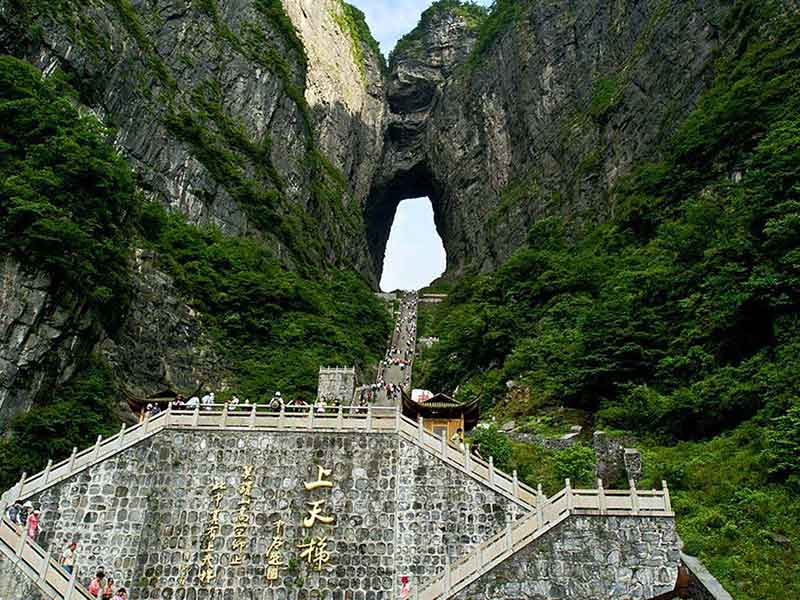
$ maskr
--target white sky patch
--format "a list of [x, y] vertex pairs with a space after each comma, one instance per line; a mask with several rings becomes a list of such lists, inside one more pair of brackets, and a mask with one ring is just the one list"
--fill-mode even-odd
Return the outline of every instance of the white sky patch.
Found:
[[435, 229], [432, 206], [428, 197], [402, 201], [398, 208], [387, 245], [381, 289], [385, 291], [421, 289], [426, 286], [443, 273], [446, 267], [446, 256], [441, 239]]
[[[412, 31], [419, 21], [422, 12], [432, 4], [431, 0], [347, 0], [351, 4], [357, 7], [365, 13], [367, 21], [374, 37], [380, 42], [383, 53], [387, 56], [402, 36]], [[491, 0], [477, 0], [477, 3], [487, 6], [491, 5]]]

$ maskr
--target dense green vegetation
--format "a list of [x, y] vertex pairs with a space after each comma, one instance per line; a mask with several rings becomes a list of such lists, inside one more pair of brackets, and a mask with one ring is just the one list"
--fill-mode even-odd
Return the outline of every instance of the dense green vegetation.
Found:
[[126, 264], [135, 198], [133, 181], [127, 165], [106, 142], [107, 131], [92, 117], [81, 117], [59, 80], [43, 81], [39, 72], [29, 65], [13, 58], [0, 56], [0, 233], [0, 252], [10, 252], [24, 262], [46, 269], [60, 289], [87, 299], [106, 324], [111, 324], [128, 301], [129, 279]]
[[386, 61], [381, 52], [379, 43], [372, 35], [363, 12], [354, 6], [342, 1], [340, 5], [340, 11], [332, 15], [342, 31], [351, 37], [353, 59], [360, 70], [363, 80], [366, 85], [366, 62], [367, 58], [364, 51], [365, 47], [379, 62], [382, 73], [386, 71]]
[[[352, 272], [306, 265], [292, 272], [282, 265], [266, 244], [258, 239], [225, 236], [217, 230], [189, 226], [181, 216], [167, 214], [159, 205], [142, 202], [135, 192], [132, 173], [108, 142], [108, 133], [93, 116], [81, 116], [72, 104], [76, 93], [58, 78], [44, 81], [38, 71], [16, 58], [0, 57], [0, 254], [12, 254], [28, 268], [48, 270], [56, 292], [69, 292], [88, 301], [98, 322], [107, 329], [124, 318], [128, 307], [131, 273], [128, 263], [131, 247], [145, 245], [156, 252], [163, 270], [172, 276], [187, 302], [202, 315], [203, 324], [231, 372], [234, 392], [257, 402], [278, 388], [288, 397], [314, 397], [318, 367], [325, 364], [351, 364], [361, 367], [380, 360], [390, 328], [389, 316], [364, 280]], [[10, 438], [0, 445], [0, 479], [7, 483], [26, 469], [30, 474], [43, 468], [47, 458], [64, 458], [75, 444], [81, 448], [118, 427], [118, 383], [107, 367], [96, 362], [78, 365], [80, 373], [35, 411], [17, 419], [10, 427]], [[315, 166], [321, 172], [316, 193], [321, 202], [333, 203], [341, 200], [342, 180], [320, 155]], [[243, 152], [256, 158], [264, 149], [239, 136], [236, 126], [221, 119], [216, 123]], [[57, 440], [47, 438], [58, 430]], [[265, 177], [273, 176], [265, 165]], [[338, 220], [353, 219], [347, 213]]]
[[98, 435], [108, 436], [118, 431], [120, 424], [115, 401], [116, 385], [110, 369], [100, 361], [92, 359], [83, 372], [36, 409], [14, 419], [0, 443], [0, 489], [7, 489], [17, 482], [23, 472], [30, 475], [41, 471], [50, 457], [56, 462], [69, 456], [74, 446], [82, 450], [94, 444]]
[[[646, 436], [647, 464], [655, 480], [669, 479], [675, 492], [680, 532], [738, 598], [798, 596], [800, 578], [797, 574], [800, 522], [796, 495], [800, 471], [800, 398], [800, 138], [800, 18], [795, 14], [770, 20], [768, 5], [740, 1], [725, 24], [729, 36], [742, 42], [719, 60], [716, 83], [665, 150], [663, 161], [642, 166], [614, 191], [615, 219], [577, 234], [559, 219], [543, 220], [531, 229], [527, 245], [494, 274], [470, 277], [453, 290], [437, 330], [443, 341], [424, 358], [425, 388], [459, 391], [460, 399], [481, 398], [484, 407], [499, 417], [531, 415], [542, 407], [569, 406], [592, 411], [601, 425]], [[531, 391], [526, 401], [506, 402], [506, 382], [513, 379]], [[614, 87], [598, 84], [597, 112], [607, 109]]]
[[525, 9], [524, 3], [517, 0], [494, 0], [486, 18], [481, 21], [478, 31], [477, 42], [466, 67], [473, 69], [478, 66], [486, 55], [494, 46], [503, 33], [507, 31], [520, 17]]
[[416, 47], [421, 51], [419, 43], [422, 39], [423, 32], [438, 18], [445, 13], [458, 15], [466, 20], [470, 27], [475, 28], [479, 27], [486, 18], [488, 11], [485, 7], [470, 1], [454, 0], [438, 0], [422, 13], [420, 21], [414, 30], [400, 39], [390, 54], [389, 62], [391, 63], [394, 56], [407, 53]]
[[237, 394], [258, 401], [277, 388], [289, 397], [302, 397], [309, 401], [315, 397], [318, 367], [324, 364], [365, 366], [380, 359], [390, 325], [389, 315], [364, 281], [351, 272], [333, 271], [307, 279], [282, 267], [266, 247], [252, 239], [227, 237], [212, 229], [203, 230], [186, 224], [181, 217], [167, 214], [157, 206], [148, 205], [142, 219], [144, 235], [160, 257], [163, 268], [170, 273], [193, 307], [203, 314], [206, 325], [219, 346], [218, 351], [235, 366]]

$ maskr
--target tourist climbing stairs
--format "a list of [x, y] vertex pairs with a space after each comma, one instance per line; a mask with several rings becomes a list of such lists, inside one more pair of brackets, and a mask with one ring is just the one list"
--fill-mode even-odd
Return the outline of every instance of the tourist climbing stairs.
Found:
[[541, 487], [537, 492], [540, 499], [534, 512], [512, 523], [501, 532], [478, 546], [455, 563], [446, 565], [443, 574], [416, 591], [415, 600], [443, 600], [453, 597], [479, 578], [513, 555], [540, 538], [573, 515], [610, 516], [656, 516], [673, 517], [667, 483], [662, 481], [662, 490], [637, 490], [634, 482], [630, 482], [630, 490], [604, 490], [602, 481], [598, 481], [598, 489], [573, 489], [567, 479], [565, 489], [548, 499], [541, 496]]
[[[56, 600], [92, 600], [92, 597], [87, 590], [76, 582], [76, 572], [71, 575], [65, 571], [51, 555], [28, 537], [23, 528], [18, 527], [4, 518], [0, 522], [0, 552], [5, 560], [9, 561], [22, 573], [41, 591], [45, 598]], [[0, 502], [0, 508], [5, 515], [6, 504]]]

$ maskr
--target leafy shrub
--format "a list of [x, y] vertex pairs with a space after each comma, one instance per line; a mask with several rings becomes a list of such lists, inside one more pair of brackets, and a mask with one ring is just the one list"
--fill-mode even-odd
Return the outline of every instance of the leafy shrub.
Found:
[[596, 459], [593, 449], [587, 446], [578, 444], [557, 452], [555, 460], [555, 475], [562, 481], [570, 478], [572, 486], [583, 486], [594, 487], [594, 479]]
[[511, 471], [512, 447], [507, 435], [501, 431], [494, 423], [486, 427], [476, 428], [470, 435], [470, 440], [472, 443], [479, 442], [481, 455], [488, 460], [489, 456], [493, 458], [495, 466], [502, 470]]
[[768, 431], [767, 444], [767, 454], [770, 464], [770, 473], [782, 479], [787, 479], [795, 489], [800, 490], [800, 401], [796, 401], [788, 410], [786, 414], [774, 419]]
[[0, 252], [10, 252], [27, 264], [48, 270], [57, 286], [86, 298], [108, 324], [119, 317], [129, 298], [129, 277], [126, 264], [131, 228], [129, 224], [137, 205], [132, 177], [127, 165], [106, 141], [108, 133], [93, 116], [80, 116], [67, 92], [54, 81], [44, 81], [40, 73], [28, 64], [10, 57], [0, 56], [0, 232]]
[[109, 367], [97, 360], [92, 360], [87, 367], [66, 386], [56, 391], [48, 402], [13, 420], [6, 437], [0, 443], [0, 488], [7, 489], [18, 480], [22, 471], [32, 475], [42, 470], [49, 458], [57, 462], [69, 456], [73, 448], [84, 449], [94, 444], [98, 435], [108, 436], [119, 431], [120, 423], [113, 398], [118, 390]]

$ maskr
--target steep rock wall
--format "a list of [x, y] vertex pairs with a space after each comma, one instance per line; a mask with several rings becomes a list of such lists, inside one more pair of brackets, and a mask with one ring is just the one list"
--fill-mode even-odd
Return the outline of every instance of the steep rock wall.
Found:
[[57, 298], [50, 293], [51, 279], [44, 273], [26, 268], [12, 257], [0, 258], [0, 430], [15, 415], [28, 409], [36, 398], [45, 393], [54, 382], [62, 382], [70, 378], [80, 358], [99, 338], [101, 333], [87, 313], [87, 308], [81, 299], [64, 295]]
[[[382, 63], [371, 48], [341, 28], [342, 1], [283, 0], [261, 0], [109, 0], [87, 3], [75, 0], [16, 2], [0, 0], [0, 50], [28, 60], [49, 77], [65, 76], [80, 94], [79, 102], [114, 129], [113, 143], [132, 165], [144, 196], [186, 216], [190, 224], [218, 226], [225, 234], [257, 237], [266, 243], [291, 270], [333, 266], [357, 269], [375, 283], [360, 208], [381, 154], [384, 104]], [[5, 304], [0, 331], [0, 423], [40, 400], [58, 383], [66, 380], [98, 342], [125, 385], [138, 393], [153, 392], [168, 384], [187, 390], [203, 382], [225, 388], [226, 366], [212, 350], [199, 320], [188, 308], [170, 279], [149, 258], [131, 257], [135, 294], [128, 319], [109, 337], [96, 330], [78, 302], [52, 291], [47, 274], [32, 270], [23, 282], [19, 267], [6, 262], [1, 295]]]
[[[475, 34], [455, 25], [460, 17], [449, 13], [424, 23], [411, 35], [424, 41], [421, 50], [399, 52], [392, 61], [388, 97], [392, 108], [383, 167], [366, 210], [373, 262], [380, 269], [388, 230], [398, 200], [415, 195], [431, 195], [438, 229], [448, 253], [448, 272], [457, 275], [470, 265], [486, 271], [497, 266], [525, 241], [528, 228], [538, 218], [556, 215], [578, 224], [607, 217], [613, 209], [608, 191], [636, 162], [658, 156], [659, 143], [687, 115], [708, 83], [716, 49], [720, 48], [719, 26], [729, 4], [716, 0], [655, 0], [594, 3], [567, 0], [555, 3], [530, 2], [504, 3], [516, 12], [497, 26], [495, 40], [470, 56], [475, 44]], [[423, 106], [405, 99], [431, 99]]]
[[383, 67], [380, 60], [347, 26], [347, 15], [342, 0], [283, 0], [284, 6], [303, 40], [308, 58], [308, 65], [305, 97], [315, 117], [319, 142], [323, 150], [333, 163], [348, 179], [356, 200], [361, 204], [368, 194], [374, 174], [379, 165], [383, 142], [383, 133], [386, 110]]

